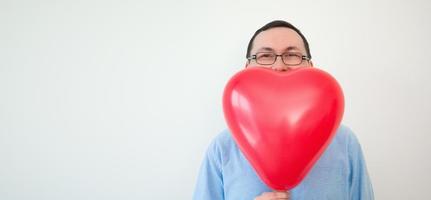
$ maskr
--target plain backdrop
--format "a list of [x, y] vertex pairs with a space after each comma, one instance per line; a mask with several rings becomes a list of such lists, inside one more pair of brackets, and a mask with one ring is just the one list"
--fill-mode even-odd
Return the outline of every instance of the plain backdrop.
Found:
[[246, 46], [255, 30], [275, 19], [287, 20], [297, 26], [309, 40], [315, 66], [331, 73], [341, 84], [345, 92], [346, 106], [343, 123], [351, 128], [360, 140], [374, 188], [376, 199], [428, 199], [431, 175], [431, 105], [431, 64], [431, 3], [425, 0], [287, 1], [131, 1], [127, 0], [117, 1], [88, 0], [83, 1], [47, 0], [0, 0], [0, 200], [155, 199], [190, 199], [202, 158], [211, 139], [226, 127], [221, 106], [222, 91], [229, 78], [244, 67]]

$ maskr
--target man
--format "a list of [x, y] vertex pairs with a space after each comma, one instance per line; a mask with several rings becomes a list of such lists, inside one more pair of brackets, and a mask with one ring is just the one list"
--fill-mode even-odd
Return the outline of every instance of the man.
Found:
[[[363, 200], [374, 199], [373, 192], [360, 145], [352, 131], [345, 126], [341, 125], [331, 143], [301, 183], [290, 191], [272, 191], [263, 183], [239, 149], [228, 130], [221, 133], [213, 140], [208, 149], [202, 164], [196, 186], [194, 196], [194, 200], [280, 200], [293, 199], [310, 200], [315, 199], [322, 200], [326, 199], [331, 200]], [[247, 51], [247, 60], [246, 67], [267, 67], [279, 71], [286, 71], [300, 67], [313, 67], [308, 41], [296, 27], [284, 21], [272, 21], [256, 31], [249, 43]]]

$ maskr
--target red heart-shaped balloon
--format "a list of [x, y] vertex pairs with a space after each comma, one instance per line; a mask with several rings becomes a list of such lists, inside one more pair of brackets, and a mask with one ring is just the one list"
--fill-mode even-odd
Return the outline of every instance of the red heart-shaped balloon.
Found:
[[223, 100], [223, 107], [228, 126], [234, 138], [240, 149], [262, 180], [270, 187], [275, 190], [289, 190], [301, 182], [331, 141], [341, 121], [344, 109], [344, 100], [341, 88], [335, 79], [324, 71], [310, 67], [299, 68], [288, 72], [280, 72], [265, 68], [257, 67], [251, 67], [241, 71], [231, 78], [224, 91]]

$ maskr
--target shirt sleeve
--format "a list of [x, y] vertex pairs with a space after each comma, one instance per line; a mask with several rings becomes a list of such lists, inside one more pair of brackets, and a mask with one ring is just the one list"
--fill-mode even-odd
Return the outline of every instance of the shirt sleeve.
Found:
[[349, 176], [350, 188], [349, 187], [350, 193], [350, 200], [374, 200], [374, 196], [372, 186], [367, 170], [366, 165], [362, 151], [359, 143], [355, 135], [352, 133], [350, 138], [349, 145], [349, 152], [350, 172]]
[[208, 149], [202, 162], [195, 188], [193, 196], [193, 200], [224, 200], [223, 183], [221, 161], [221, 154], [217, 145], [216, 139], [210, 145]]

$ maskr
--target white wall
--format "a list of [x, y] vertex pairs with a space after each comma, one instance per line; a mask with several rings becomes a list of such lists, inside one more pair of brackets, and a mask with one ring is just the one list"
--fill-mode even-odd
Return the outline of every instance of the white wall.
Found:
[[425, 0], [421, 1], [366, 0], [360, 1], [237, 1], [178, 1], [164, 2], [87, 0], [83, 1], [60, 1], [0, 0], [0, 200], [30, 199], [35, 200], [78, 199], [190, 199], [200, 162], [210, 140], [225, 127], [221, 106], [221, 96], [224, 85], [231, 75], [243, 68], [247, 42], [256, 29], [274, 19], [284, 19], [298, 26], [310, 41], [314, 64], [333, 74], [344, 88], [347, 103], [344, 123], [352, 128], [359, 138], [365, 154], [377, 199], [428, 199], [431, 162], [429, 155], [431, 148], [431, 65], [429, 60], [431, 56], [431, 3]]

